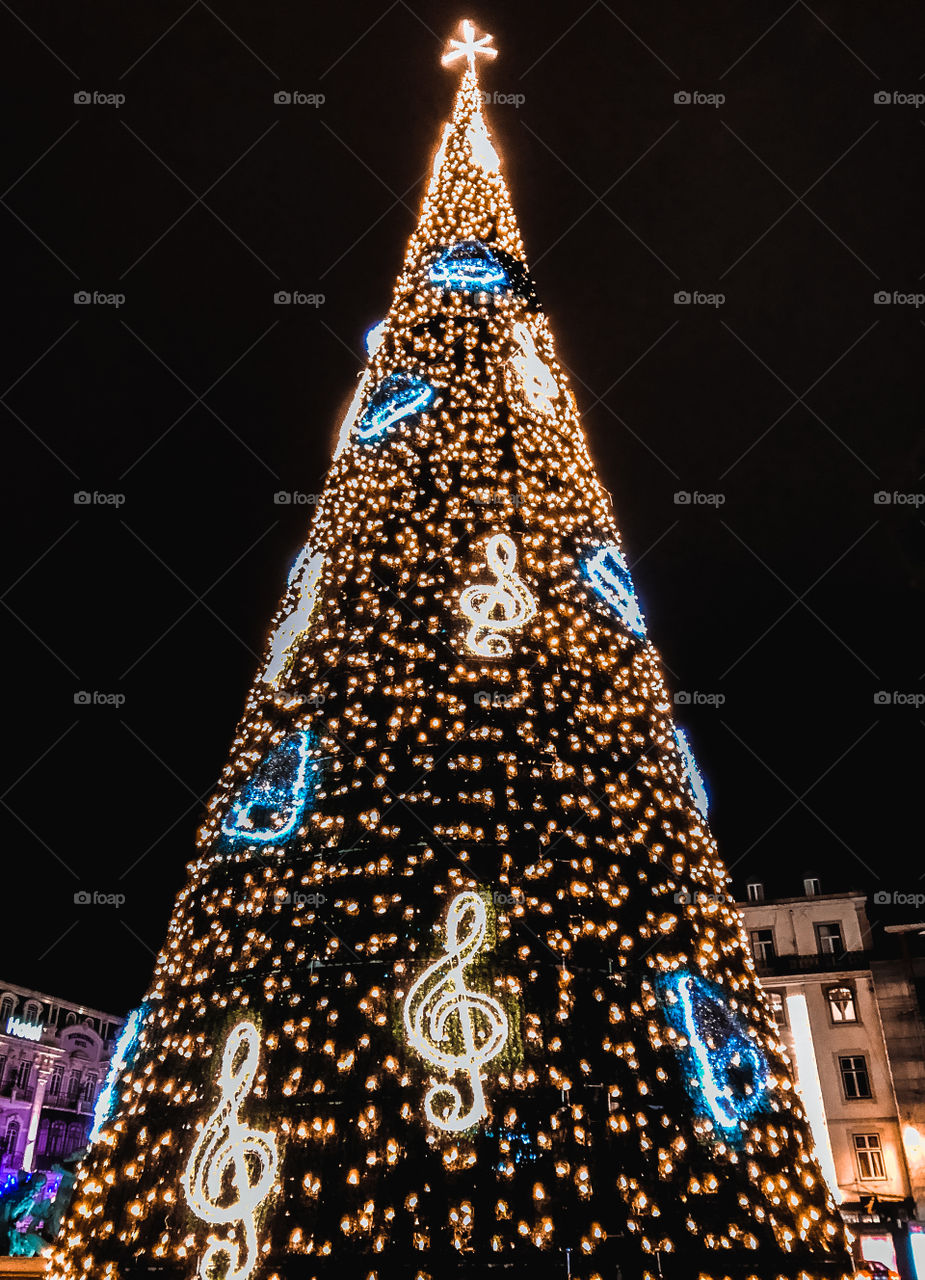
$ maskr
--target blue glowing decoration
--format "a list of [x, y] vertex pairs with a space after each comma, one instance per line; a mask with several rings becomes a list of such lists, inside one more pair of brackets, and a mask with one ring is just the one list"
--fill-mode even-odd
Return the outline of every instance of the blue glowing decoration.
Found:
[[222, 833], [229, 842], [249, 844], [275, 844], [285, 840], [297, 829], [308, 798], [315, 767], [309, 760], [310, 736], [304, 732], [291, 735], [276, 746], [243, 787], [222, 822]]
[[104, 1083], [96, 1102], [93, 1115], [93, 1120], [88, 1139], [88, 1145], [92, 1145], [98, 1140], [101, 1130], [113, 1116], [118, 1101], [117, 1086], [119, 1079], [134, 1058], [143, 1021], [148, 1011], [146, 1006], [142, 1005], [130, 1014], [117, 1040]]
[[629, 569], [623, 554], [615, 544], [609, 544], [602, 547], [586, 562], [585, 569], [596, 591], [614, 610], [628, 629], [641, 638], [646, 636], [645, 622], [639, 606]]
[[510, 283], [508, 274], [495, 255], [477, 239], [456, 243], [443, 251], [430, 267], [428, 277], [431, 284], [450, 290], [465, 292], [492, 292], [507, 288]]
[[384, 337], [385, 328], [387, 321], [385, 319], [372, 326], [366, 333], [364, 339], [365, 347], [368, 355], [372, 356], [380, 347]]
[[684, 779], [690, 790], [695, 805], [703, 818], [708, 816], [709, 799], [704, 780], [694, 757], [693, 752], [686, 734], [682, 729], [676, 728], [675, 732], [678, 748], [682, 758]]
[[376, 389], [357, 428], [357, 437], [365, 442], [379, 438], [392, 426], [419, 413], [435, 399], [435, 390], [427, 383], [404, 371], [400, 371], [386, 376]]
[[709, 1118], [727, 1140], [740, 1132], [740, 1123], [765, 1107], [770, 1086], [770, 1069], [766, 1058], [759, 1046], [748, 1034], [741, 1020], [729, 1007], [722, 989], [697, 975], [682, 972], [671, 975], [660, 983], [667, 1020], [688, 1041], [683, 1053], [689, 1060], [690, 1072], [687, 1087], [699, 1113]]

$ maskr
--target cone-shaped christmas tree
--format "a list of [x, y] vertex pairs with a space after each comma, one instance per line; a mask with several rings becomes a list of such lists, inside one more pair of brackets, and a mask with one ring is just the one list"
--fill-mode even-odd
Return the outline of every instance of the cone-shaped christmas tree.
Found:
[[59, 1277], [185, 1276], [216, 1280], [432, 1280], [487, 1276], [704, 1280], [837, 1280], [850, 1270], [843, 1237], [707, 825], [705, 792], [671, 709], [606, 496], [593, 471], [566, 376], [558, 364], [481, 108], [474, 58], [487, 47], [464, 28], [462, 83], [388, 315], [375, 335], [309, 538], [292, 576], [146, 998], [121, 1050], [51, 1273]]

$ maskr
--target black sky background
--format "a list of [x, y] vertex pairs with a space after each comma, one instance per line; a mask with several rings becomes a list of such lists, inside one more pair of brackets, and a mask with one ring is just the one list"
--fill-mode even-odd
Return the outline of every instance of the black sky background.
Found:
[[[875, 694], [922, 695], [923, 506], [875, 503], [877, 491], [925, 494], [922, 412], [925, 306], [874, 304], [875, 291], [925, 292], [925, 106], [875, 103], [876, 92], [925, 92], [922, 6], [907, 4], [560, 3], [339, 5], [171, 0], [160, 5], [15, 3], [0, 10], [6, 54], [3, 225], [8, 336], [2, 350], [6, 476], [4, 865], [0, 976], [119, 1013], [142, 995], [192, 848], [197, 818], [221, 766], [288, 569], [304, 538], [312, 508], [273, 503], [277, 490], [318, 493], [361, 360], [363, 332], [385, 312], [457, 77], [439, 66], [440, 45], [464, 15], [494, 34], [500, 57], [481, 72], [486, 91], [525, 99], [487, 107], [542, 298], [577, 393], [594, 459], [613, 498], [652, 638], [663, 654], [672, 689], [724, 697], [723, 704], [678, 706], [711, 789], [713, 825], [740, 892], [749, 876], [792, 894], [809, 871], [834, 888], [911, 893], [923, 890], [920, 825], [925, 711]], [[323, 307], [273, 305], [277, 289], [325, 294]], [[675, 305], [679, 289], [726, 295], [721, 307]], [[74, 305], [75, 291], [125, 294], [124, 306]], [[278, 90], [326, 95], [321, 107], [275, 104]], [[123, 707], [75, 704], [79, 690], [124, 695]], [[676, 491], [723, 494], [722, 507], [676, 504]], [[125, 894], [121, 907], [74, 903], [79, 891]], [[80, 491], [124, 494], [124, 506], [75, 504]], [[722, 106], [675, 103], [677, 91], [726, 94]], [[79, 92], [125, 93], [123, 106], [74, 103]], [[921, 908], [875, 907], [875, 920], [921, 915]]]

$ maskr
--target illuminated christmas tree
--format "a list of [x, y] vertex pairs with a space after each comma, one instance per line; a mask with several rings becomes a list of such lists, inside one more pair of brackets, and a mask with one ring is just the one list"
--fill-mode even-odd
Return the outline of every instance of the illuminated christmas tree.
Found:
[[188, 1276], [214, 1280], [441, 1280], [497, 1274], [635, 1280], [838, 1280], [850, 1272], [844, 1239], [707, 824], [707, 798], [687, 741], [677, 728], [605, 492], [594, 473], [567, 378], [557, 360], [483, 114], [475, 62], [494, 50], [466, 24], [445, 60], [462, 67], [462, 82], [386, 319], [368, 337], [370, 357], [343, 425], [323, 498], [294, 568], [144, 1003], [121, 1049], [51, 1272], [58, 1277]]

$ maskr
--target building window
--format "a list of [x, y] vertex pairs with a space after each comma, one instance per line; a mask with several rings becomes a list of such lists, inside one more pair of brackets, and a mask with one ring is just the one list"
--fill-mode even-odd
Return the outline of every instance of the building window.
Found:
[[5, 994], [0, 1001], [0, 1029], [5, 1031], [8, 1020], [13, 1015], [16, 1005], [15, 997], [9, 994]]
[[20, 1131], [20, 1125], [19, 1121], [15, 1119], [11, 1119], [7, 1125], [3, 1141], [3, 1154], [10, 1157], [14, 1156], [18, 1143]]
[[61, 1090], [62, 1078], [62, 1074], [60, 1070], [55, 1070], [52, 1074], [49, 1082], [48, 1093], [50, 1097], [58, 1097]]
[[29, 1084], [32, 1063], [29, 1061], [23, 1061], [20, 1064], [16, 1079], [17, 1087], [21, 1089], [26, 1089]]
[[71, 1011], [66, 1015], [65, 1024], [66, 1026], [70, 1026], [75, 1024], [77, 1019], [75, 1013]]
[[41, 1021], [41, 1005], [35, 1001], [28, 1001], [24, 1007], [23, 1018], [24, 1022], [33, 1025], [38, 1025]]
[[849, 1099], [866, 1099], [871, 1097], [869, 1077], [865, 1057], [861, 1055], [839, 1056], [839, 1063], [845, 1097]]
[[2, 1092], [4, 1084], [5, 1084], [7, 1064], [8, 1060], [7, 1055], [2, 1055], [0, 1058], [0, 1092]]
[[751, 931], [751, 945], [756, 964], [769, 964], [775, 957], [773, 929], [758, 929]]
[[844, 949], [843, 947], [841, 925], [836, 923], [824, 923], [815, 925], [818, 950], [820, 955], [841, 955]]
[[95, 1076], [88, 1075], [83, 1085], [82, 1096], [85, 1101], [92, 1102], [94, 1099], [98, 1082]]
[[826, 993], [832, 1022], [836, 1024], [854, 1023], [858, 1021], [854, 990], [848, 986], [830, 987]]
[[69, 1072], [68, 1085], [67, 1093], [68, 1101], [72, 1103], [76, 1101], [79, 1095], [81, 1074], [79, 1070]]
[[819, 878], [815, 877], [804, 878], [803, 884], [804, 886], [804, 892], [806, 896], [818, 896], [821, 892], [821, 884]]
[[771, 1008], [771, 1013], [775, 1023], [778, 1028], [782, 1027], [787, 1025], [786, 1012], [786, 1007], [783, 993], [775, 990], [770, 990], [766, 992]]
[[746, 886], [747, 897], [749, 901], [756, 902], [763, 901], [765, 896], [763, 883], [759, 882], [749, 882]]
[[853, 1139], [859, 1176], [862, 1181], [886, 1180], [886, 1174], [880, 1138], [878, 1134], [854, 1134]]

